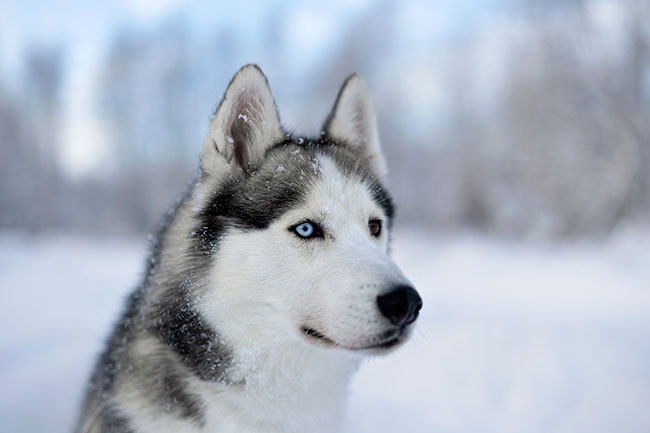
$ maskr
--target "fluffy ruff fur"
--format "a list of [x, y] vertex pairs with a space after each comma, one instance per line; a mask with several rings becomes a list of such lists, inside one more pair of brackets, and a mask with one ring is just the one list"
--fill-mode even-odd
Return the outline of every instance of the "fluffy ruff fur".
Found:
[[378, 298], [410, 283], [388, 256], [389, 234], [393, 212], [391, 198], [384, 186], [386, 167], [379, 148], [374, 113], [360, 79], [354, 75], [345, 82], [319, 137], [292, 137], [284, 132], [265, 76], [256, 65], [246, 65], [233, 78], [214, 117], [204, 147], [199, 176], [189, 191], [166, 217], [152, 249], [144, 279], [128, 299], [127, 308], [116, 325], [92, 377], [77, 431], [82, 433], [209, 432], [334, 432], [340, 430], [348, 381], [364, 356], [386, 352], [407, 340], [421, 302], [402, 314], [386, 301], [378, 308]]

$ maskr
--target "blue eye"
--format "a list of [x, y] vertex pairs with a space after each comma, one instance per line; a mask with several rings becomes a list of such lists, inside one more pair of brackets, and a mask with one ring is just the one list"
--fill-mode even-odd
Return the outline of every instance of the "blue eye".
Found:
[[323, 238], [323, 232], [321, 228], [317, 223], [306, 221], [289, 228], [289, 230], [294, 232], [298, 237], [305, 239], [309, 239], [319, 237]]
[[306, 222], [295, 227], [295, 232], [300, 236], [304, 238], [307, 238], [312, 237], [315, 231], [314, 227], [312, 223]]

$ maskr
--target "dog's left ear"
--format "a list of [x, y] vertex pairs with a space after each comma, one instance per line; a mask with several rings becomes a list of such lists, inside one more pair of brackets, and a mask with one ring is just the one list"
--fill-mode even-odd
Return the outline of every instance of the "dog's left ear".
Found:
[[380, 178], [384, 178], [387, 172], [386, 165], [380, 146], [378, 135], [376, 117], [366, 91], [364, 82], [354, 73], [344, 83], [339, 92], [333, 108], [324, 125], [324, 132], [329, 138], [345, 143], [361, 153], [362, 157], [366, 158], [373, 170]]
[[245, 173], [253, 170], [263, 157], [266, 149], [284, 138], [277, 109], [266, 77], [257, 65], [250, 64], [241, 68], [232, 79], [212, 120], [209, 135], [205, 142], [202, 160], [202, 169], [204, 174], [219, 175], [230, 169], [242, 169]]

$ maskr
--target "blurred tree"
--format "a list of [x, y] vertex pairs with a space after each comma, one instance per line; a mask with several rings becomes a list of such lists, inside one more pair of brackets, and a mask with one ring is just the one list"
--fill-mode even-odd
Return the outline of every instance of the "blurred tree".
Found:
[[[389, 180], [397, 202], [400, 222], [424, 224], [439, 229], [466, 227], [512, 235], [577, 236], [602, 234], [633, 218], [646, 217], [650, 212], [650, 8], [648, 0], [622, 0], [613, 2], [517, 0], [501, 22], [493, 18], [470, 29], [461, 29], [446, 41], [427, 30], [409, 27], [428, 25], [426, 18], [412, 24], [404, 19], [422, 11], [411, 3], [383, 0], [359, 8], [339, 25], [337, 40], [312, 65], [295, 66], [303, 59], [286, 60], [292, 52], [285, 29], [294, 24], [283, 10], [268, 8], [259, 34], [245, 37], [233, 26], [221, 26], [212, 32], [194, 32], [183, 13], [145, 30], [124, 27], [116, 31], [97, 80], [97, 113], [107, 132], [108, 148], [101, 177], [93, 173], [77, 182], [63, 176], [58, 167], [63, 101], [61, 90], [65, 71], [60, 48], [32, 48], [25, 57], [25, 86], [0, 93], [0, 150], [13, 156], [0, 162], [0, 224], [28, 227], [82, 227], [95, 230], [147, 230], [191, 178], [210, 117], [231, 74], [244, 62], [254, 60], [266, 68], [283, 112], [294, 113], [293, 125], [320, 125], [343, 79], [354, 70], [365, 79], [378, 115], [380, 132], [389, 164]], [[486, 69], [483, 56], [500, 65], [501, 77]]]
[[33, 231], [50, 227], [61, 222], [61, 207], [56, 198], [61, 192], [61, 178], [58, 157], [60, 150], [61, 128], [61, 92], [63, 68], [62, 50], [55, 47], [31, 47], [26, 53], [24, 60], [24, 81], [20, 89], [14, 89], [14, 97], [0, 89], [0, 129], [2, 133], [1, 148], [4, 155], [11, 155], [3, 159], [1, 180], [0, 207], [2, 215], [0, 222], [4, 225], [18, 225]]
[[115, 161], [116, 173], [112, 181], [117, 183], [116, 210], [121, 214], [120, 221], [139, 230], [149, 230], [152, 223], [171, 202], [171, 197], [177, 196], [190, 178], [194, 164], [189, 143], [194, 144], [188, 130], [192, 124], [187, 117], [195, 112], [190, 107], [189, 69], [187, 56], [188, 44], [183, 21], [174, 21], [162, 27], [152, 34], [140, 34], [125, 30], [121, 31], [115, 39], [107, 59], [105, 71], [99, 81], [99, 113], [107, 125], [114, 148], [111, 155]]
[[0, 152], [3, 156], [0, 160], [0, 226], [4, 228], [29, 228], [24, 219], [28, 212], [26, 196], [31, 194], [32, 188], [30, 174], [34, 170], [32, 157], [34, 151], [33, 147], [34, 139], [30, 137], [21, 120], [21, 110], [16, 101], [0, 88], [0, 131], [2, 131], [2, 139], [0, 139]]
[[[593, 234], [607, 232], [634, 209], [647, 206], [647, 180], [640, 178], [648, 171], [647, 158], [648, 134], [642, 120], [647, 109], [647, 102], [642, 102], [643, 85], [629, 81], [628, 74], [632, 73], [639, 81], [648, 71], [639, 72], [638, 50], [622, 50], [633, 54], [635, 68], [604, 52], [599, 45], [602, 31], [591, 24], [582, 2], [562, 6], [561, 15], [555, 14], [557, 5], [542, 5], [531, 1], [529, 32], [512, 51], [514, 65], [510, 69], [503, 109], [499, 115], [504, 138], [509, 142], [501, 154], [511, 164], [506, 196], [515, 199], [516, 205], [510, 208], [510, 213], [496, 216], [496, 225], [505, 229], [513, 225], [530, 224], [527, 229], [553, 235]], [[643, 46], [638, 40], [640, 36], [632, 26], [634, 47]], [[639, 11], [626, 8], [626, 16], [630, 18]]]

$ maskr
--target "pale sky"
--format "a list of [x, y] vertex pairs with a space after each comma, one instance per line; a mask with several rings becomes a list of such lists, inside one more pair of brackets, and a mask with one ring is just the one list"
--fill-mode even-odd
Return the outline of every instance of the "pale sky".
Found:
[[[328, 57], [325, 53], [335, 48], [351, 21], [381, 0], [339, 0], [327, 3], [294, 0], [281, 2], [259, 0], [250, 2], [214, 2], [206, 0], [156, 0], [82, 1], [14, 0], [0, 4], [0, 80], [9, 91], [21, 88], [21, 63], [26, 49], [31, 46], [62, 46], [65, 54], [64, 116], [65, 122], [62, 154], [63, 162], [71, 173], [81, 174], [95, 166], [105, 150], [105, 132], [93, 112], [94, 79], [116, 30], [126, 28], [144, 32], [156, 28], [171, 17], [183, 17], [194, 39], [208, 38], [222, 30], [238, 35], [238, 47], [245, 47], [236, 54], [242, 64], [254, 61], [263, 54], [268, 18], [281, 14], [286, 25], [280, 34], [282, 53], [292, 77], [286, 78], [298, 83], [307, 72]], [[450, 40], [473, 35], [477, 40], [472, 56], [474, 64], [483, 72], [473, 83], [479, 97], [488, 100], [501, 72], [501, 57], [505, 41], [516, 29], [517, 23], [505, 16], [511, 0], [410, 0], [397, 2], [396, 31], [395, 38], [400, 47], [405, 47], [398, 59], [410, 73], [402, 75], [404, 90], [413, 95], [414, 115], [425, 110], [444, 110], [446, 96], [441, 84], [446, 58], [422, 62], [423, 52], [429, 57], [432, 47], [450, 45]], [[619, 9], [613, 0], [595, 0], [591, 9], [596, 23], [614, 30], [622, 25]]]

